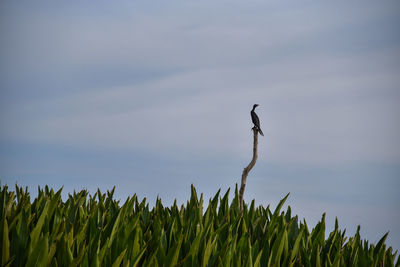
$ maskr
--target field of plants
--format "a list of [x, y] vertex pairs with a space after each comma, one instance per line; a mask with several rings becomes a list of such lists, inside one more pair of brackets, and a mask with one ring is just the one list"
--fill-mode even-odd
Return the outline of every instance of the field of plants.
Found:
[[202, 194], [199, 199], [195, 189], [192, 185], [190, 201], [180, 207], [175, 203], [170, 207], [164, 207], [161, 200], [157, 200], [154, 207], [150, 209], [145, 199], [140, 201], [135, 194], [121, 204], [113, 198], [114, 189], [104, 194], [99, 191], [91, 197], [87, 191], [75, 192], [64, 202], [61, 197], [61, 189], [55, 192], [47, 187], [39, 189], [38, 196], [31, 201], [28, 190], [16, 186], [14, 192], [6, 186], [2, 186], [0, 197], [1, 218], [0, 222], [1, 266], [250, 266], [400, 266], [399, 260], [395, 263], [396, 252], [385, 246], [386, 233], [377, 244], [372, 244], [360, 238], [359, 227], [354, 237], [346, 237], [345, 232], [339, 229], [337, 219], [334, 230], [328, 235], [325, 234], [325, 214], [311, 231], [305, 221], [299, 221], [297, 216], [292, 216], [290, 207], [285, 211], [280, 211], [288, 195], [272, 210], [268, 207], [255, 207], [254, 201], [244, 207], [244, 211], [240, 213], [237, 187], [232, 202], [228, 200], [229, 190], [222, 196], [219, 191], [208, 203], [204, 203]]

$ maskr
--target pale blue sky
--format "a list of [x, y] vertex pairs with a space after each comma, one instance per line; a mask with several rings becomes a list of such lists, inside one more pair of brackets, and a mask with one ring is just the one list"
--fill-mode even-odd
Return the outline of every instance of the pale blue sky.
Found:
[[64, 194], [85, 188], [94, 193], [97, 187], [106, 190], [116, 186], [116, 197], [123, 199], [135, 192], [153, 203], [158, 194], [167, 205], [176, 198], [181, 204], [188, 199], [192, 182], [208, 199], [220, 188], [224, 191], [240, 181], [241, 171], [250, 161], [252, 145], [250, 110], [254, 103], [261, 104], [257, 110], [265, 136], [259, 139], [259, 160], [249, 176], [245, 196], [247, 201], [255, 199], [258, 204], [275, 206], [287, 192], [292, 192], [288, 202], [292, 209], [312, 227], [325, 211], [330, 227], [337, 215], [340, 226], [352, 234], [360, 223], [363, 237], [375, 242], [389, 230], [388, 244], [400, 249], [399, 203], [400, 169], [399, 117], [400, 83], [400, 4], [396, 1], [329, 2], [301, 1], [127, 1], [84, 1], [57, 3], [53, 1], [1, 1], [0, 8], [0, 175], [2, 184], [28, 186], [33, 193], [40, 186], [64, 187]]

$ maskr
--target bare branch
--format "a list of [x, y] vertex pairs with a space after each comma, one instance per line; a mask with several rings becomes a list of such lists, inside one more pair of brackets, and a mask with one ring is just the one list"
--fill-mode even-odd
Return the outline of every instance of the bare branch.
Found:
[[242, 175], [241, 185], [239, 193], [240, 209], [241, 212], [243, 209], [243, 197], [246, 184], [246, 182], [248, 174], [250, 171], [254, 166], [258, 157], [257, 149], [258, 145], [258, 131], [257, 127], [254, 127], [252, 128], [254, 136], [253, 147], [253, 156], [251, 161], [246, 168], [244, 168]]

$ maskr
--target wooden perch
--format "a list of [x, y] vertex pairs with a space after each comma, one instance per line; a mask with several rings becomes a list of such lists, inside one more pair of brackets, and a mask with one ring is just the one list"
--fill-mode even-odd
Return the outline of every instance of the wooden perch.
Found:
[[244, 168], [242, 175], [240, 191], [239, 192], [240, 210], [242, 213], [243, 209], [243, 197], [246, 184], [246, 182], [248, 174], [255, 164], [258, 156], [257, 150], [258, 144], [258, 131], [257, 127], [254, 127], [252, 128], [254, 136], [253, 147], [253, 156], [251, 161], [246, 168]]

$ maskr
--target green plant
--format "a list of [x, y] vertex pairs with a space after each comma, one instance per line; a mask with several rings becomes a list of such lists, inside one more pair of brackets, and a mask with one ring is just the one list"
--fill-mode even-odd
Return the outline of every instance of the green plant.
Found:
[[325, 240], [325, 215], [310, 232], [305, 221], [299, 222], [297, 216], [292, 217], [290, 206], [285, 213], [281, 209], [288, 195], [282, 199], [273, 212], [267, 207], [255, 207], [254, 200], [240, 212], [238, 192], [236, 188], [233, 200], [228, 202], [229, 190], [220, 198], [220, 190], [205, 206], [202, 194], [199, 199], [195, 189], [192, 185], [190, 199], [185, 206], [178, 207], [176, 202], [170, 207], [164, 207], [160, 198], [151, 210], [145, 199], [140, 202], [135, 194], [122, 204], [113, 199], [114, 189], [104, 194], [99, 191], [91, 197], [87, 191], [75, 192], [64, 202], [61, 198], [61, 189], [55, 192], [47, 187], [38, 190], [38, 196], [31, 202], [28, 191], [16, 186], [15, 191], [9, 191], [7, 186], [2, 186], [0, 194], [0, 215], [1, 266], [238, 266], [399, 266], [399, 260], [394, 264], [397, 251], [393, 253], [392, 248], [386, 248], [385, 241], [387, 234], [375, 245], [360, 239], [359, 229], [353, 237], [347, 238], [344, 231], [339, 230], [337, 219], [333, 230]]

